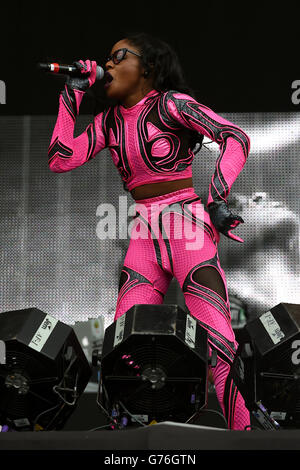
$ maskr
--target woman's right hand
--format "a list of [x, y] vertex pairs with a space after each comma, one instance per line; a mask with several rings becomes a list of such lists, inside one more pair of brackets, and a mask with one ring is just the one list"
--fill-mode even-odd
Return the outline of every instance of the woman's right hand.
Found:
[[94, 84], [96, 79], [97, 64], [95, 61], [85, 60], [87, 61], [80, 60], [73, 63], [80, 72], [82, 76], [76, 77], [72, 76], [68, 76], [66, 83], [66, 86], [70, 89], [74, 89], [79, 90], [84, 92]]

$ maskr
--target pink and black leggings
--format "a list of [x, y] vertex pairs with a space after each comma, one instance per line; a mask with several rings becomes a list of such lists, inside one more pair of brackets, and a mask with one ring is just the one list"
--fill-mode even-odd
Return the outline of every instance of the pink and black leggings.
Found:
[[230, 308], [225, 274], [220, 265], [217, 246], [220, 236], [211, 222], [210, 217], [200, 199], [191, 187], [160, 196], [137, 201], [135, 207], [137, 214], [132, 223], [130, 243], [125, 258], [120, 280], [115, 320], [125, 313], [135, 304], [162, 304], [171, 280], [175, 276], [184, 294], [186, 306], [191, 314], [196, 317], [201, 326], [207, 330], [209, 351], [216, 350], [218, 355], [217, 364], [214, 368], [209, 367], [212, 374], [218, 399], [229, 428], [235, 430], [244, 430], [245, 426], [250, 425], [250, 416], [243, 399], [229, 373], [238, 344], [231, 326]]

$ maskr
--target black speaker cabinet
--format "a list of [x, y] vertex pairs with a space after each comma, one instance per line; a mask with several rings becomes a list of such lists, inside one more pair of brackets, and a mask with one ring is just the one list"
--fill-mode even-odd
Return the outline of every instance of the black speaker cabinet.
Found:
[[136, 417], [146, 423], [157, 421], [168, 420], [185, 422], [188, 418], [203, 407], [207, 400], [207, 333], [190, 314], [185, 313], [178, 305], [145, 305], [141, 304], [134, 306], [125, 314], [106, 329], [103, 346], [101, 365], [101, 377], [99, 391], [99, 396], [103, 407], [115, 416], [119, 416], [127, 409], [133, 423]]
[[27, 429], [32, 430], [42, 429], [46, 430], [55, 429], [61, 429], [69, 416], [74, 410], [79, 397], [83, 392], [91, 375], [91, 369], [75, 334], [72, 328], [53, 317], [35, 308], [0, 313], [0, 339], [4, 342], [6, 350], [6, 363], [0, 365], [0, 422], [7, 424], [13, 428], [19, 430]]
[[238, 380], [238, 386], [247, 403], [249, 404], [260, 401], [267, 410], [270, 416], [283, 426], [300, 425], [300, 305], [287, 303], [280, 303], [263, 314], [247, 323], [245, 328], [250, 342], [240, 345], [236, 355], [233, 368]]

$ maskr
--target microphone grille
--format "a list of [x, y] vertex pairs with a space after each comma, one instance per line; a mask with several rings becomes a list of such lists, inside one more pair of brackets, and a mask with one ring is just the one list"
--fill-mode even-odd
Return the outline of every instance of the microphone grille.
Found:
[[102, 67], [97, 65], [96, 74], [96, 80], [101, 80], [104, 76], [104, 71]]

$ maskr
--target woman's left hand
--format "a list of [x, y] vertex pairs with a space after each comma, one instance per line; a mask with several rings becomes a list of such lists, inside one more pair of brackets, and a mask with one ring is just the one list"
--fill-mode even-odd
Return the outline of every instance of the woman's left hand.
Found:
[[239, 216], [232, 213], [228, 206], [228, 203], [224, 201], [219, 201], [208, 204], [208, 209], [212, 223], [218, 231], [222, 233], [227, 237], [232, 239], [243, 244], [244, 240], [243, 239], [231, 233], [231, 229], [232, 230], [237, 227], [240, 223], [244, 223], [244, 220]]

